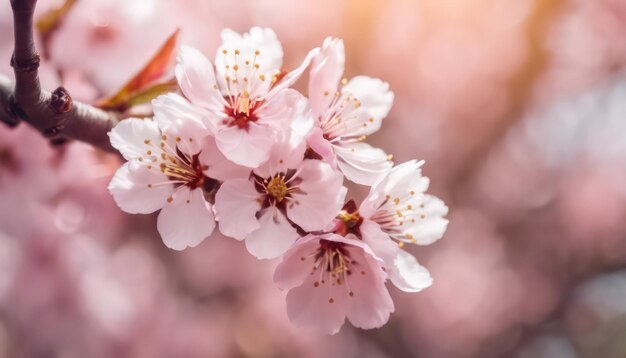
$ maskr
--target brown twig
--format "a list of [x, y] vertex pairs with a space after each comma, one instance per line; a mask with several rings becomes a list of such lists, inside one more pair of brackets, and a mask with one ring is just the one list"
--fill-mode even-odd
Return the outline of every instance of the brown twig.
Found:
[[33, 36], [33, 16], [37, 0], [10, 0], [13, 11], [15, 46], [11, 64], [14, 70], [15, 80], [14, 86], [8, 78], [0, 76], [0, 120], [10, 125], [15, 125], [23, 120], [42, 132], [44, 136], [55, 139], [60, 138], [67, 138], [82, 141], [111, 152], [116, 151], [111, 147], [107, 134], [110, 130], [119, 120], [114, 113], [101, 110], [90, 105], [74, 101], [69, 94], [63, 87], [59, 87], [51, 93], [41, 88], [38, 72], [39, 64], [39, 57], [35, 48]]

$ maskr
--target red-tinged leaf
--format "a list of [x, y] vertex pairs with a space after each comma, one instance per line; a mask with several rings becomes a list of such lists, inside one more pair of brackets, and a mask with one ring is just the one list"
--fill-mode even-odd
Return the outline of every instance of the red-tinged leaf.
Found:
[[176, 91], [178, 88], [178, 84], [175, 78], [170, 80], [163, 82], [155, 84], [149, 86], [143, 90], [134, 94], [130, 97], [126, 103], [126, 108], [119, 109], [119, 111], [123, 111], [134, 106], [147, 103], [158, 96]]
[[[150, 89], [153, 84], [163, 76], [174, 63], [175, 51], [178, 39], [179, 32], [178, 28], [165, 42], [152, 58], [148, 61], [146, 65], [113, 96], [100, 100], [96, 105], [102, 109], [123, 111], [137, 104], [137, 96], [141, 97], [142, 93], [151, 93]], [[169, 88], [171, 87], [156, 85], [156, 88]], [[134, 99], [131, 105], [131, 99]]]
[[76, 3], [79, 0], [66, 0], [60, 7], [51, 9], [39, 17], [39, 18], [36, 22], [36, 28], [41, 38], [44, 57], [49, 58], [49, 50], [50, 42], [54, 33], [58, 30], [66, 16]]

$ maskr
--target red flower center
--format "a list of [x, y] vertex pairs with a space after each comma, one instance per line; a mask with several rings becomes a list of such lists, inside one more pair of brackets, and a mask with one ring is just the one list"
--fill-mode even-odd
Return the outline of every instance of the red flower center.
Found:
[[[260, 106], [261, 101], [250, 100], [250, 95], [245, 90], [238, 100], [236, 105], [226, 106], [224, 110], [229, 117], [222, 122], [228, 126], [237, 126], [238, 128], [248, 130], [250, 122], [256, 122], [258, 119], [254, 111]], [[226, 98], [228, 102], [228, 97], [226, 97]]]

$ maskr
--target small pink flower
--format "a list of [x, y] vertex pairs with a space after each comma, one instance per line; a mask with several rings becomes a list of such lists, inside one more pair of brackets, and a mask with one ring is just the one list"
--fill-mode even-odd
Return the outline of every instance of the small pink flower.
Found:
[[246, 239], [246, 246], [251, 253], [259, 258], [274, 258], [284, 253], [300, 236], [296, 227], [309, 232], [323, 229], [335, 216], [341, 207], [346, 191], [343, 185], [343, 176], [329, 165], [317, 160], [304, 159], [305, 144], [302, 138], [292, 133], [290, 139], [279, 142], [273, 147], [269, 161], [253, 171], [249, 178], [232, 179], [225, 181], [216, 196], [216, 210], [219, 216], [220, 230], [223, 234], [241, 240]]
[[212, 206], [205, 198], [213, 195], [219, 184], [218, 180], [223, 180], [232, 175], [242, 175], [239, 170], [248, 171], [237, 167], [227, 161], [217, 150], [213, 139], [201, 121], [201, 113], [197, 112], [184, 98], [170, 93], [153, 101], [155, 116], [154, 120], [132, 118], [121, 121], [110, 133], [111, 143], [129, 161], [118, 169], [111, 181], [109, 189], [119, 207], [126, 212], [147, 214], [161, 209], [157, 223], [157, 228], [166, 246], [178, 250], [196, 246], [212, 233], [215, 226], [215, 221]]
[[380, 128], [383, 118], [387, 116], [392, 104], [394, 96], [386, 82], [365, 76], [357, 76], [349, 81], [341, 78], [344, 71], [345, 57], [343, 41], [326, 37], [321, 51], [313, 60], [309, 84], [310, 103], [316, 125], [307, 138], [311, 148], [325, 160], [338, 166], [348, 179], [359, 184], [372, 185], [383, 176], [392, 166], [391, 158], [382, 150], [363, 143], [367, 136], [375, 132]]
[[287, 297], [287, 309], [289, 318], [296, 324], [303, 326], [310, 326], [330, 334], [338, 333], [346, 317], [354, 326], [365, 329], [380, 327], [388, 321], [390, 313], [394, 311], [394, 305], [385, 285], [387, 275], [384, 270], [382, 260], [362, 241], [352, 234], [344, 236], [333, 234], [314, 235], [310, 234], [297, 242], [284, 256], [283, 260], [275, 270], [274, 280], [280, 289], [289, 290]]
[[216, 53], [215, 66], [199, 51], [190, 47], [183, 47], [180, 52], [176, 69], [176, 76], [183, 93], [193, 104], [206, 110], [205, 118], [214, 133], [219, 150], [229, 159], [238, 164], [253, 168], [268, 160], [272, 146], [283, 132], [292, 128], [305, 134], [312, 124], [308, 111], [307, 99], [296, 91], [288, 88], [303, 72], [319, 49], [312, 50], [298, 68], [283, 77], [281, 71], [283, 53], [281, 45], [272, 30], [253, 27], [250, 32], [241, 35], [229, 29], [222, 31], [222, 44]]
[[431, 285], [432, 281], [427, 270], [419, 264], [413, 256], [401, 249], [394, 250], [387, 244], [397, 240], [401, 248], [406, 243], [412, 243], [420, 245], [429, 245], [442, 237], [447, 227], [448, 220], [443, 217], [448, 214], [448, 209], [443, 201], [431, 195], [425, 194], [429, 184], [429, 179], [421, 175], [421, 166], [424, 161], [418, 162], [412, 160], [394, 167], [382, 180], [372, 187], [369, 194], [362, 203], [358, 211], [358, 215], [362, 220], [359, 227], [362, 237], [387, 264], [390, 278], [397, 287], [408, 292], [417, 292]]

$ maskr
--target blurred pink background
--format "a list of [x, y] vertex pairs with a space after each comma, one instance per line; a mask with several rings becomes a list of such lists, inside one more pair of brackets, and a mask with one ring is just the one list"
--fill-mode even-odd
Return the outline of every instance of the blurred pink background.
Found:
[[[409, 294], [391, 289], [397, 308], [385, 328], [369, 331], [355, 330], [348, 324], [335, 336], [320, 336], [293, 326], [286, 316], [284, 296], [271, 281], [276, 261], [258, 261], [247, 253], [242, 243], [216, 234], [196, 248], [178, 252], [166, 249], [155, 230], [154, 217], [127, 215], [118, 210], [105, 188], [119, 161], [77, 142], [54, 147], [24, 124], [13, 130], [0, 126], [0, 357], [488, 357], [626, 357], [626, 1], [618, 0], [361, 0], [301, 2], [284, 0], [238, 1], [175, 0], [78, 0], [51, 42], [49, 59], [42, 66], [43, 85], [53, 89], [62, 82], [75, 97], [89, 102], [112, 93], [135, 73], [176, 27], [182, 28], [182, 42], [196, 46], [212, 58], [224, 26], [243, 32], [255, 25], [274, 28], [283, 44], [287, 69], [298, 65], [308, 50], [321, 44], [326, 35], [345, 39], [348, 78], [361, 73], [388, 81], [396, 95], [394, 109], [371, 143], [393, 154], [397, 164], [413, 158], [427, 160], [423, 172], [432, 179], [431, 192], [444, 199], [450, 208], [448, 233], [436, 245], [410, 249], [432, 273], [435, 285], [421, 293]], [[0, 73], [11, 75], [12, 24], [9, 0], [0, 1]], [[59, 5], [58, 1], [40, 0], [39, 13]], [[352, 187], [356, 199], [366, 194], [363, 187]]]

